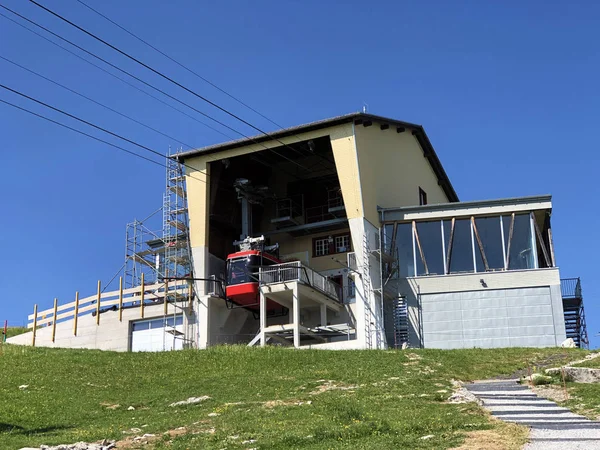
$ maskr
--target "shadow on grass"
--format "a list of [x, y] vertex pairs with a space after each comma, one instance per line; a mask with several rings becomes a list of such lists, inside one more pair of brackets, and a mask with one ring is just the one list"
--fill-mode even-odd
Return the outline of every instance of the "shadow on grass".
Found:
[[0, 433], [7, 433], [24, 435], [50, 433], [55, 431], [71, 429], [73, 427], [60, 425], [44, 427], [32, 428], [25, 428], [21, 426], [13, 424], [1, 423], [0, 421]]

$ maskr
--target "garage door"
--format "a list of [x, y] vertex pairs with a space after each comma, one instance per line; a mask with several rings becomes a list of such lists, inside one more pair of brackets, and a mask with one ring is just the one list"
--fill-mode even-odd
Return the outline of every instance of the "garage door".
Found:
[[137, 321], [132, 324], [131, 351], [137, 352], [140, 351], [160, 351], [179, 350], [183, 348], [183, 315], [172, 317], [153, 319]]

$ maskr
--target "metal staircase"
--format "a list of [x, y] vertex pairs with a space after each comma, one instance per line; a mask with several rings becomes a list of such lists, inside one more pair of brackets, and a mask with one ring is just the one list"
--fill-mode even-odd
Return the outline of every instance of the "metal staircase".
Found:
[[362, 259], [361, 276], [363, 286], [365, 323], [365, 340], [366, 348], [369, 349], [373, 348], [372, 336], [373, 328], [373, 314], [370, 302], [373, 292], [371, 281], [371, 266], [370, 259], [371, 253], [369, 248], [368, 237], [365, 230], [363, 237]]

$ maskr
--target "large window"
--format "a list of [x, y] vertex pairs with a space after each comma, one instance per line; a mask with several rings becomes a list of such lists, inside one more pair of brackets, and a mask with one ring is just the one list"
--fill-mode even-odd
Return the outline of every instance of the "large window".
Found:
[[417, 261], [417, 275], [444, 274], [444, 258], [442, 244], [441, 221], [434, 221], [430, 222], [416, 222], [416, 233], [415, 237], [417, 245], [418, 256]]
[[[513, 270], [524, 269], [530, 269], [535, 268], [536, 255], [535, 252], [535, 243], [533, 239], [531, 225], [531, 219], [529, 214], [520, 214], [514, 216], [514, 224], [512, 234], [512, 238], [507, 249], [508, 257], [508, 268]], [[510, 227], [509, 232], [510, 235]]]
[[474, 230], [476, 241], [476, 257], [477, 271], [480, 272], [494, 270], [501, 270], [505, 268], [504, 259], [504, 255], [502, 239], [501, 217], [479, 217], [474, 219]]
[[540, 267], [551, 266], [550, 257], [549, 239], [539, 242], [539, 236], [543, 235], [539, 227], [534, 227], [535, 216], [530, 213], [507, 214], [507, 215], [457, 218], [429, 221], [402, 222], [385, 225], [386, 248], [393, 247], [399, 263], [398, 273], [400, 277], [453, 274], [508, 270], [517, 270], [534, 269], [538, 267], [538, 258], [536, 247], [544, 254], [544, 261], [550, 261]]

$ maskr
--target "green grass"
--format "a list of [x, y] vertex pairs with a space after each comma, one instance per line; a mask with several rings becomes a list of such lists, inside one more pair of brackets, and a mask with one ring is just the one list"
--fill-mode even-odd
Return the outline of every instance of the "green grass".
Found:
[[[312, 449], [450, 448], [461, 444], [466, 434], [479, 430], [500, 429], [477, 406], [445, 404], [452, 389], [450, 379], [473, 380], [508, 374], [548, 358], [576, 359], [585, 356], [584, 350], [538, 349], [363, 351], [329, 351], [270, 348], [218, 347], [203, 351], [192, 350], [151, 354], [34, 348], [6, 345], [0, 363], [0, 448], [9, 450], [29, 446], [122, 438], [147, 433], [159, 434], [184, 426], [188, 433], [174, 438], [164, 437], [150, 446], [159, 449], [239, 449], [257, 447], [263, 449], [303, 448]], [[170, 408], [169, 403], [207, 394], [212, 398], [198, 405]], [[332, 385], [344, 388], [311, 394], [325, 384], [332, 379]], [[122, 433], [137, 427], [142, 432]], [[251, 439], [257, 440], [252, 444], [241, 444]]]
[[7, 329], [7, 338], [8, 338], [31, 331], [25, 327], [10, 327], [8, 328]]

